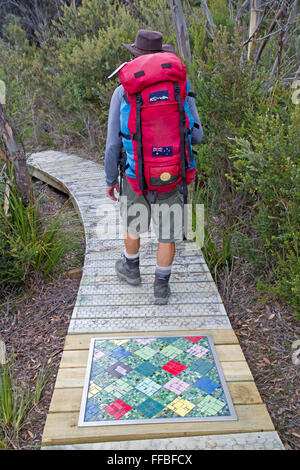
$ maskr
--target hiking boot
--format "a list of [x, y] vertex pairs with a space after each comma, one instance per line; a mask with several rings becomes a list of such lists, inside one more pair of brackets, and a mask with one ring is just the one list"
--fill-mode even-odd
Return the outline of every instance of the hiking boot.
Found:
[[170, 275], [169, 275], [164, 278], [158, 277], [156, 274], [154, 284], [154, 290], [155, 304], [159, 305], [163, 305], [168, 303], [168, 299], [170, 295], [171, 291], [170, 292], [169, 281]]
[[131, 285], [138, 285], [142, 282], [141, 281], [139, 266], [139, 258], [132, 260], [127, 259], [124, 255], [120, 259], [116, 261], [115, 267], [117, 275], [118, 276], [120, 280], [125, 280]]

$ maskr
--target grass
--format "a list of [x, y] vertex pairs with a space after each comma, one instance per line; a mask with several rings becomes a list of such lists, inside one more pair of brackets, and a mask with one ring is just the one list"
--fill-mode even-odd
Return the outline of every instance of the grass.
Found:
[[41, 198], [31, 201], [29, 205], [25, 206], [14, 184], [11, 173], [8, 177], [10, 184], [10, 189], [8, 201], [8, 212], [4, 209], [4, 204], [0, 204], [0, 284], [22, 284], [32, 276], [39, 274], [45, 279], [49, 279], [61, 270], [66, 254], [79, 246], [77, 233], [72, 226], [66, 226], [66, 210], [69, 200], [54, 217], [45, 217], [41, 216]]
[[28, 384], [18, 384], [15, 377], [13, 356], [11, 356], [6, 363], [1, 366], [0, 371], [0, 447], [7, 447], [7, 440], [14, 443], [14, 447], [18, 447], [18, 439], [19, 433], [28, 415], [34, 406], [38, 405], [41, 399], [43, 390], [53, 374], [53, 369], [42, 366], [37, 375], [33, 394]]

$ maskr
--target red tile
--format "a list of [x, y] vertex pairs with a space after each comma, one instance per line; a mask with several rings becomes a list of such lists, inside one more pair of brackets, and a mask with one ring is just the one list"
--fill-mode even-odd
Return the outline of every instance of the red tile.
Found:
[[130, 410], [133, 408], [126, 403], [119, 399], [117, 399], [117, 400], [106, 407], [105, 410], [115, 418], [118, 419], [120, 418]]
[[196, 343], [197, 342], [205, 336], [200, 336], [202, 337], [185, 337], [185, 339], [191, 341], [192, 343]]
[[186, 366], [173, 360], [170, 361], [161, 368], [163, 369], [175, 376], [179, 375], [181, 372], [187, 368]]

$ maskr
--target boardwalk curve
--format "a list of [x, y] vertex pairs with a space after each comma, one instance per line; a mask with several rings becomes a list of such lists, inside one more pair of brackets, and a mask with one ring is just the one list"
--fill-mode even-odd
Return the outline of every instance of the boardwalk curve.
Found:
[[[243, 448], [267, 448], [282, 449], [283, 447], [254, 383], [253, 378], [232, 328], [216, 286], [201, 253], [194, 242], [179, 243], [174, 261], [170, 285], [172, 294], [168, 305], [158, 306], [154, 304], [153, 291], [153, 282], [156, 260], [156, 241], [154, 237], [143, 236], [141, 246], [141, 274], [143, 282], [140, 286], [134, 287], [118, 282], [113, 264], [123, 251], [123, 242], [117, 204], [106, 198], [104, 170], [103, 165], [72, 155], [55, 151], [46, 151], [29, 155], [28, 165], [33, 176], [70, 195], [73, 203], [82, 221], [85, 233], [86, 250], [82, 277], [66, 340], [65, 347], [43, 436], [42, 445], [49, 449], [53, 446], [91, 446], [95, 448], [109, 448], [109, 442], [124, 441], [118, 448], [132, 448], [129, 441], [134, 442], [137, 438], [142, 448], [153, 448], [154, 444], [162, 448], [178, 448], [186, 445], [184, 436], [203, 436], [192, 444], [197, 448], [207, 448], [207, 441], [213, 443], [212, 448], [229, 448], [230, 441]], [[112, 334], [170, 332], [211, 333], [239, 419], [238, 422], [218, 423], [197, 423], [192, 426], [186, 423], [173, 429], [168, 425], [132, 425], [124, 426], [119, 431], [113, 426], [107, 426], [106, 430], [97, 428], [76, 428], [90, 338], [94, 336], [106, 336]]]

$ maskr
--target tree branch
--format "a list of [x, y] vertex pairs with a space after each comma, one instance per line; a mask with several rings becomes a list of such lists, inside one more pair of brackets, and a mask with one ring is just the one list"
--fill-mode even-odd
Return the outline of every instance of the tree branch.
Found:
[[16, 185], [19, 192], [24, 203], [27, 205], [33, 197], [32, 190], [31, 180], [28, 168], [26, 162], [25, 152], [19, 148], [15, 134], [6, 114], [3, 106], [0, 103], [0, 138], [2, 138], [8, 150], [8, 154], [7, 156], [9, 163], [13, 165], [15, 180]]
[[277, 23], [278, 19], [283, 18], [287, 13], [287, 0], [284, 0], [281, 7], [275, 16], [275, 17], [272, 22], [267, 33], [266, 37], [262, 43], [260, 47], [254, 60], [254, 63], [257, 64], [261, 57], [263, 51], [266, 45], [269, 38], [269, 34], [272, 32], [274, 28]]
[[289, 26], [294, 23], [293, 22], [296, 12], [298, 1], [299, 0], [295, 0], [290, 12], [287, 23], [285, 26], [284, 32], [281, 41], [279, 54], [276, 58], [273, 65], [270, 75], [271, 76], [275, 74], [277, 68], [279, 73], [279, 63], [281, 55], [281, 53], [284, 47], [285, 47], [289, 37], [292, 35], [288, 33]]

